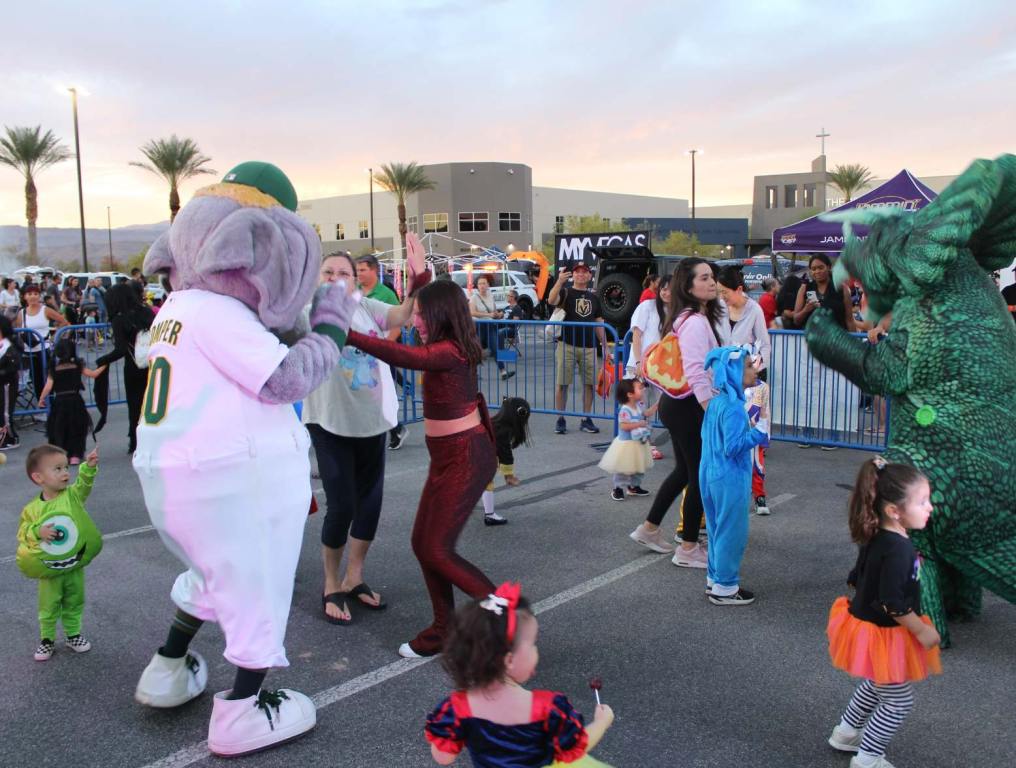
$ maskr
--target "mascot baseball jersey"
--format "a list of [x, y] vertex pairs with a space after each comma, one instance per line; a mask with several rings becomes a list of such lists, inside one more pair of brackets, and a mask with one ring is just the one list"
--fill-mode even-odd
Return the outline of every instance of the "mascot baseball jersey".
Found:
[[262, 325], [255, 313], [234, 298], [202, 290], [185, 290], [172, 293], [151, 329], [149, 376], [134, 462], [153, 523], [169, 549], [189, 568], [175, 582], [171, 596], [177, 607], [198, 618], [219, 623], [226, 637], [225, 657], [235, 665], [252, 669], [287, 666], [284, 638], [310, 495], [309, 437], [290, 404], [263, 403], [257, 395], [287, 354], [287, 347]]

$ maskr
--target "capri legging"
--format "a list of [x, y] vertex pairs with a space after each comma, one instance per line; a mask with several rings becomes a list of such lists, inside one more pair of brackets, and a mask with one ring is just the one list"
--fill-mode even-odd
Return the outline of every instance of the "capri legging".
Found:
[[423, 656], [440, 652], [454, 609], [453, 586], [476, 599], [494, 592], [494, 586], [481, 570], [458, 554], [455, 548], [460, 534], [497, 467], [495, 447], [490, 431], [482, 424], [463, 432], [443, 437], [427, 437], [426, 441], [431, 461], [427, 478], [420, 501], [412, 534], [412, 548], [419, 561], [433, 606], [434, 622], [409, 643], [413, 650]]
[[386, 433], [371, 437], [359, 438], [336, 435], [315, 424], [309, 424], [308, 429], [314, 446], [326, 499], [326, 512], [322, 527], [321, 540], [323, 545], [336, 550], [346, 545], [348, 535], [364, 541], [374, 541], [382, 505], [386, 448]]
[[702, 446], [701, 429], [705, 413], [694, 395], [679, 400], [664, 395], [661, 399], [659, 412], [661, 420], [671, 436], [675, 461], [675, 467], [661, 485], [646, 520], [653, 525], [660, 525], [667, 511], [676, 501], [682, 490], [686, 489], [683, 507], [683, 523], [681, 536], [684, 541], [693, 543], [697, 541], [702, 520], [703, 507], [699, 486], [699, 468]]

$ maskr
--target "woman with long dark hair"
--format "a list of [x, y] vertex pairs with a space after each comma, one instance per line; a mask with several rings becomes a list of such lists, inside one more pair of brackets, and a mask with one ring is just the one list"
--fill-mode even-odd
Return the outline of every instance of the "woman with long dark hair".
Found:
[[19, 386], [22, 346], [14, 331], [11, 321], [5, 314], [0, 313], [0, 451], [19, 447], [20, 441], [14, 422], [14, 413]]
[[646, 520], [629, 535], [632, 539], [653, 551], [667, 553], [675, 550], [660, 528], [664, 516], [684, 489], [685, 495], [682, 511], [681, 545], [677, 547], [672, 562], [679, 567], [707, 568], [707, 557], [704, 548], [698, 544], [703, 508], [699, 487], [699, 468], [702, 446], [701, 431], [705, 409], [712, 396], [712, 381], [704, 366], [705, 358], [710, 350], [728, 343], [729, 331], [724, 308], [718, 298], [718, 290], [712, 266], [702, 258], [689, 258], [681, 261], [670, 283], [671, 297], [664, 327], [677, 335], [685, 374], [692, 391], [683, 398], [662, 397], [659, 411], [660, 419], [670, 433], [676, 465], [658, 491]]
[[137, 290], [128, 284], [119, 284], [110, 287], [106, 293], [105, 300], [113, 333], [114, 349], [96, 360], [96, 367], [108, 366], [119, 359], [124, 359], [123, 374], [129, 419], [129, 442], [128, 453], [134, 453], [136, 446], [136, 432], [147, 382], [148, 368], [138, 368], [134, 360], [134, 346], [138, 332], [150, 329], [153, 319], [152, 311], [144, 305]]
[[851, 332], [855, 330], [852, 312], [847, 309], [852, 307], [849, 288], [845, 285], [838, 289], [833, 285], [831, 260], [826, 254], [818, 253], [812, 255], [808, 263], [810, 278], [798, 290], [794, 311], [794, 321], [797, 326], [803, 329], [814, 310], [820, 306], [830, 309], [840, 326]]
[[493, 432], [484, 399], [478, 392], [476, 369], [483, 356], [464, 293], [453, 281], [432, 282], [418, 292], [412, 321], [424, 345], [412, 347], [351, 331], [346, 342], [393, 366], [423, 371], [423, 401], [426, 442], [431, 461], [412, 533], [412, 548], [420, 563], [433, 606], [434, 622], [398, 649], [401, 656], [412, 658], [439, 654], [454, 611], [454, 586], [476, 599], [493, 592], [494, 586], [481, 570], [460, 556], [455, 549], [457, 539], [497, 466]]

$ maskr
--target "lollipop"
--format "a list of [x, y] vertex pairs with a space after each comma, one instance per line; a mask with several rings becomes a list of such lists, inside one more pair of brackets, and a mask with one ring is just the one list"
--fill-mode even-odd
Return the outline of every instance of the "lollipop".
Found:
[[589, 686], [594, 692], [596, 699], [598, 705], [600, 705], [600, 699], [599, 692], [602, 687], [602, 679], [599, 677], [592, 677], [589, 682]]

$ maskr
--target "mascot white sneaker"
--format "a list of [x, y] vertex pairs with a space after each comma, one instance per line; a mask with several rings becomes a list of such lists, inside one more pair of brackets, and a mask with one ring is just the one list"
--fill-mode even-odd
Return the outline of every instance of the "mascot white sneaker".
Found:
[[[170, 591], [177, 610], [167, 637], [138, 682], [135, 699], [155, 708], [178, 706], [203, 692], [207, 679], [207, 666], [188, 644], [205, 620], [219, 623], [226, 638], [225, 658], [238, 668], [232, 688], [214, 697], [208, 747], [217, 754], [236, 755], [269, 747], [309, 731], [317, 719], [309, 698], [294, 691], [261, 689], [268, 669], [288, 666], [284, 641], [303, 529], [311, 503], [309, 437], [291, 406], [320, 385], [336, 364], [357, 299], [338, 283], [315, 291], [320, 263], [320, 241], [314, 229], [296, 214], [297, 198], [291, 183], [277, 167], [251, 161], [234, 168], [218, 183], [200, 190], [148, 252], [143, 271], [166, 274], [173, 289], [152, 327], [148, 379], [134, 462], [152, 521], [166, 545], [187, 566]], [[289, 347], [278, 339], [295, 328], [312, 294], [311, 331]]]

